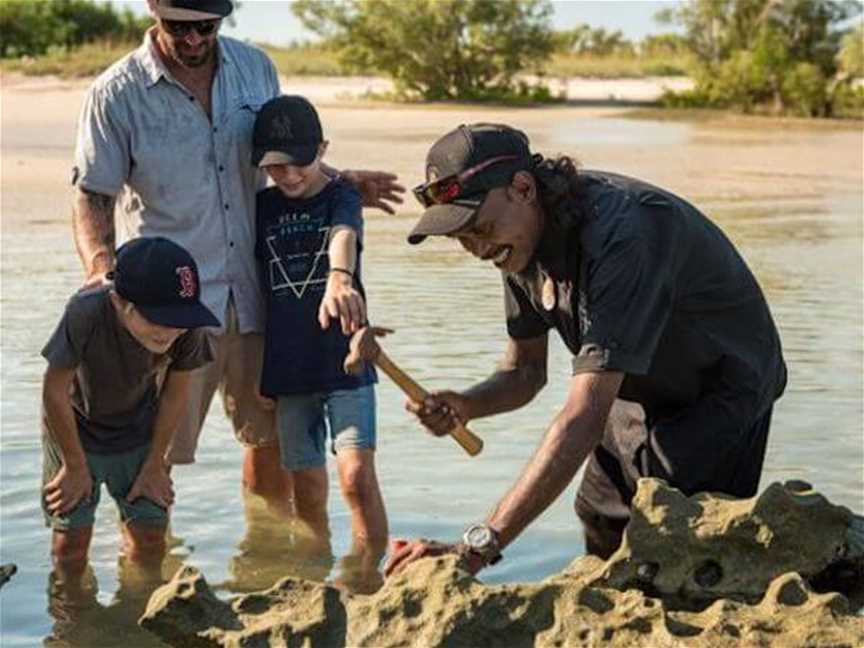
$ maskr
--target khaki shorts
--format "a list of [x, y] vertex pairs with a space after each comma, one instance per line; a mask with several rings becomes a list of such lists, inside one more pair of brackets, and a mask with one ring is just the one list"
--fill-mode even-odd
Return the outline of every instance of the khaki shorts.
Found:
[[278, 445], [274, 410], [263, 407], [258, 395], [264, 348], [264, 336], [256, 333], [238, 334], [237, 314], [233, 299], [229, 299], [226, 315], [226, 329], [223, 333], [210, 335], [214, 361], [192, 372], [189, 396], [186, 409], [167, 452], [167, 459], [172, 464], [185, 464], [194, 463], [196, 450], [201, 430], [215, 392], [219, 389], [225, 413], [232, 424], [236, 438], [246, 447], [264, 447]]

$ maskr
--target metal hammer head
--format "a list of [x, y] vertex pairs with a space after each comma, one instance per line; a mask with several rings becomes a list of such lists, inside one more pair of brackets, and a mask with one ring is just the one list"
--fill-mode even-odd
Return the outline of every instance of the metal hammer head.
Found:
[[380, 352], [380, 347], [376, 339], [378, 337], [383, 337], [395, 331], [390, 329], [379, 327], [366, 326], [355, 333], [350, 340], [349, 352], [344, 361], [343, 365], [345, 372], [354, 375], [360, 374], [366, 361], [374, 362]]

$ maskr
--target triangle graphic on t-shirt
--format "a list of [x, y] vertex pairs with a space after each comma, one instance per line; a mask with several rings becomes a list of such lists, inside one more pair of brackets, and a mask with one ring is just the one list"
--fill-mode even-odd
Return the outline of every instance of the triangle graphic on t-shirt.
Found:
[[[298, 299], [301, 299], [310, 284], [319, 283], [327, 280], [322, 279], [316, 280], [312, 279], [319, 264], [320, 258], [328, 253], [326, 249], [329, 238], [328, 234], [331, 227], [321, 227], [318, 231], [323, 234], [320, 247], [314, 254], [314, 258], [309, 272], [303, 280], [292, 281], [284, 267], [283, 260], [277, 252], [273, 244], [276, 238], [275, 236], [268, 236], [265, 240], [271, 255], [270, 267], [271, 271], [271, 286], [273, 290], [289, 287]], [[278, 283], [274, 281], [273, 270], [274, 265], [282, 280]], [[291, 256], [308, 256], [312, 254], [305, 253]]]

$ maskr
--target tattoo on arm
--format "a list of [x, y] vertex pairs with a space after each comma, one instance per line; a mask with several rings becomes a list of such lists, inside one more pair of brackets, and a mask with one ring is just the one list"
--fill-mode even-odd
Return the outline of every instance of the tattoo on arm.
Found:
[[114, 208], [116, 197], [88, 191], [83, 189], [78, 189], [73, 206], [73, 223], [74, 237], [77, 250], [88, 277], [92, 275], [110, 270], [113, 265], [115, 242]]

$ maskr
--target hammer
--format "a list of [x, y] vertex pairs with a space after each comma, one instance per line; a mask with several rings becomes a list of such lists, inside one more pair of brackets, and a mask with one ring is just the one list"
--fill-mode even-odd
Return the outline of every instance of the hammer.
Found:
[[[362, 371], [363, 361], [371, 361], [383, 371], [414, 401], [422, 402], [429, 396], [428, 392], [397, 366], [392, 361], [383, 351], [375, 338], [393, 332], [391, 330], [379, 327], [366, 326], [355, 333], [350, 342], [349, 353], [344, 362], [344, 368], [347, 373], [356, 374]], [[464, 426], [461, 422], [457, 421], [456, 425], [448, 432], [462, 447], [471, 456], [477, 455], [482, 449], [483, 441]]]

